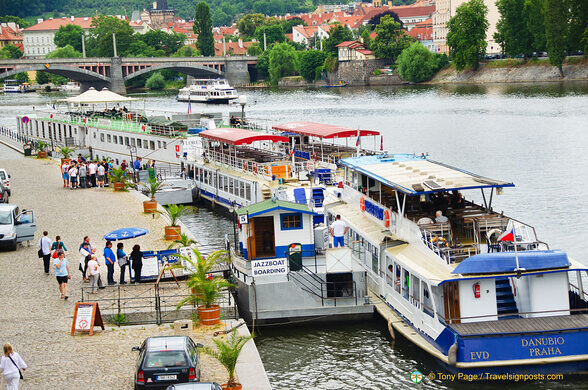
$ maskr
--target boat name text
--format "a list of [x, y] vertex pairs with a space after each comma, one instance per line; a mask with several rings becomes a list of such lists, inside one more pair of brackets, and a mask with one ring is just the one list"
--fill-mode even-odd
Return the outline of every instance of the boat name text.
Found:
[[365, 212], [366, 212], [372, 215], [380, 220], [383, 220], [384, 216], [384, 209], [371, 202], [366, 199], [364, 202], [365, 206]]
[[[557, 345], [564, 345], [565, 341], [564, 337], [536, 337], [538, 338], [521, 339], [521, 343], [522, 347], [529, 347], [529, 351], [530, 357], [537, 357], [550, 356], [561, 355], [562, 353]], [[531, 347], [537, 347], [535, 348], [530, 348]]]

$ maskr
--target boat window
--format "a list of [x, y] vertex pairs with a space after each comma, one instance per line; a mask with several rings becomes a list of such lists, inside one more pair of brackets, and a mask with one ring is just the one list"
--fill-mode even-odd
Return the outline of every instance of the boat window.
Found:
[[138, 138], [137, 141], [137, 148], [142, 148], [142, 140]]
[[420, 301], [420, 279], [414, 275], [413, 275], [412, 279], [411, 290], [411, 301], [415, 306], [419, 307], [421, 302]]
[[167, 149], [167, 145], [166, 141], [162, 141], [163, 149]]
[[107, 137], [107, 142], [110, 143], [112, 142], [112, 138], [110, 134], [108, 134]]
[[161, 149], [161, 141], [158, 140], [157, 142], [158, 148], [159, 149]]
[[429, 290], [429, 286], [423, 282], [421, 285], [422, 287], [422, 295], [423, 293], [422, 302], [422, 310], [423, 312], [431, 317], [434, 317], [433, 311], [434, 312], [432, 299], [431, 298]]
[[394, 287], [395, 291], [400, 294], [401, 292], [401, 266], [397, 263], [396, 262], [394, 269], [394, 279], [395, 277]]
[[130, 137], [125, 137], [125, 145], [128, 146], [130, 145], [129, 138]]
[[373, 247], [370, 243], [369, 246], [369, 251], [371, 254], [372, 269], [374, 272], [374, 273], [378, 274], [379, 266], [379, 260], [377, 254], [377, 248]]
[[229, 186], [228, 191], [229, 193], [234, 194], [233, 185], [234, 184], [233, 181], [235, 179], [229, 178]]
[[402, 294], [404, 298], [408, 300], [409, 298], [410, 277], [410, 273], [407, 270], [403, 269], [403, 274], [401, 282], [402, 282]]
[[100, 135], [100, 142], [104, 142], [104, 135], [102, 132]]
[[135, 138], [131, 138], [130, 140], [131, 142], [131, 146], [134, 147], [136, 146], [136, 142]]
[[151, 150], [155, 150], [155, 142], [153, 141], [149, 141], [150, 148]]
[[300, 213], [294, 213], [290, 214], [280, 214], [281, 224], [281, 230], [288, 230], [301, 229], [303, 228], [302, 223], [302, 214]]
[[245, 184], [244, 182], [240, 182], [240, 197], [243, 198], [245, 197]]
[[251, 186], [248, 182], [245, 186], [245, 199], [250, 200], [251, 200]]
[[118, 141], [117, 136], [114, 136], [113, 138], [114, 144], [118, 144]]
[[122, 146], [123, 144], [123, 137], [121, 136], [119, 136], [119, 142]]

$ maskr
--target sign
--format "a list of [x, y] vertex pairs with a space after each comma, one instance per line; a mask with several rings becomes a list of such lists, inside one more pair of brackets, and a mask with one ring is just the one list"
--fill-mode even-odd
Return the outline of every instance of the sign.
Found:
[[269, 276], [282, 275], [286, 275], [288, 271], [285, 257], [280, 259], [255, 260], [251, 261], [253, 277]]
[[89, 332], [89, 335], [93, 335], [93, 328], [96, 326], [100, 326], [103, 331], [105, 328], [98, 305], [98, 303], [85, 302], [79, 302], [75, 304], [71, 335], [74, 335], [75, 331], [84, 331]]
[[27, 124], [29, 121], [29, 117], [27, 116], [23, 116], [21, 120], [22, 120], [22, 123]]
[[364, 202], [365, 208], [365, 212], [366, 212], [372, 215], [380, 220], [384, 220], [384, 209], [371, 202], [366, 199]]
[[239, 222], [242, 226], [243, 225], [248, 223], [248, 215], [244, 214], [239, 216]]
[[154, 257], [147, 257], [143, 258], [143, 264], [141, 272], [141, 276], [144, 277], [157, 277], [159, 274], [158, 260], [156, 256], [152, 256]]

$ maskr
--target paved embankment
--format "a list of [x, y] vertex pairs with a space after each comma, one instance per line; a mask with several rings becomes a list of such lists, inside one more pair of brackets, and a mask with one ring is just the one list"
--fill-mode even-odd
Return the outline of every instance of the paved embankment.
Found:
[[[116, 193], [109, 189], [70, 190], [63, 188], [58, 162], [33, 158], [6, 159], [6, 147], [0, 144], [0, 166], [6, 168], [12, 177], [12, 203], [18, 204], [21, 208], [35, 209], [37, 217], [37, 235], [30, 247], [20, 247], [14, 252], [2, 250], [0, 256], [0, 343], [10, 342], [23, 357], [29, 366], [25, 373], [25, 381], [21, 382], [21, 389], [132, 389], [136, 353], [131, 351], [131, 346], [138, 346], [147, 336], [173, 334], [171, 325], [122, 327], [106, 326], [106, 331], [98, 331], [93, 335], [70, 335], [74, 305], [81, 297], [82, 277], [78, 270], [79, 256], [77, 249], [84, 236], [89, 235], [93, 244], [101, 251], [104, 243], [102, 237], [106, 232], [123, 227], [138, 226], [148, 228], [151, 233], [124, 243], [127, 250], [137, 242], [143, 249], [154, 250], [166, 249], [168, 243], [163, 240], [164, 221], [142, 213], [142, 205], [135, 193]], [[72, 278], [69, 284], [69, 300], [60, 299], [55, 275], [44, 275], [42, 261], [37, 256], [37, 243], [44, 229], [53, 240], [59, 234], [70, 252], [69, 257]], [[226, 382], [226, 371], [213, 359], [202, 353], [202, 381]], [[194, 331], [194, 340], [208, 346], [214, 346], [211, 333], [216, 330], [198, 326]], [[260, 376], [266, 377], [256, 350], [254, 354], [244, 356], [240, 364], [253, 364]], [[250, 385], [244, 384], [245, 389], [269, 388]], [[106, 270], [102, 269], [102, 280], [106, 281]], [[119, 269], [116, 265], [115, 277], [117, 281]]]

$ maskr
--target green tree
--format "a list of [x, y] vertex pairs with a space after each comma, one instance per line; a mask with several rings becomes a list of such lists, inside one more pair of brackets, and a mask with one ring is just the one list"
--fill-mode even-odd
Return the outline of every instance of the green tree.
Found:
[[285, 43], [281, 43], [273, 46], [269, 54], [269, 66], [268, 70], [272, 84], [277, 84], [277, 83], [281, 77], [292, 75], [298, 70], [298, 60], [296, 51], [293, 47]]
[[263, 49], [260, 47], [259, 43], [252, 43], [247, 49], [247, 54], [251, 56], [258, 56], [262, 54], [263, 53]]
[[20, 49], [13, 45], [7, 45], [0, 49], [0, 59], [16, 59], [20, 58], [24, 55], [23, 54]]
[[159, 90], [164, 88], [165, 84], [165, 80], [163, 75], [159, 72], [155, 72], [148, 78], [145, 84], [145, 87], [150, 89], [153, 90]]
[[194, 20], [193, 31], [197, 36], [198, 34], [197, 47], [203, 56], [214, 56], [215, 54], [214, 41], [212, 29], [212, 23], [210, 14], [210, 10], [205, 1], [200, 1], [196, 7]]
[[406, 48], [412, 43], [412, 39], [402, 28], [401, 24], [395, 21], [393, 17], [389, 15], [385, 15], [380, 19], [380, 23], [376, 26], [375, 31], [377, 34], [376, 38], [372, 41], [371, 46], [372, 49], [377, 58], [389, 58], [395, 60], [405, 48]]
[[7, 15], [5, 16], [0, 16], [0, 23], [8, 23], [13, 22], [20, 26], [23, 30], [31, 26], [31, 24], [25, 20], [20, 18], [16, 16]]
[[51, 75], [47, 72], [37, 71], [36, 73], [35, 80], [37, 84], [45, 84], [49, 83], [50, 80], [49, 75]]
[[256, 29], [255, 33], [255, 37], [258, 42], [264, 42], [264, 31], [265, 33], [267, 43], [281, 43], [285, 41], [285, 35], [281, 24], [274, 24], [272, 25], [266, 25], [260, 26]]
[[257, 60], [256, 69], [259, 76], [263, 78], [267, 77], [269, 74], [269, 58], [270, 50], [265, 50], [262, 54], [258, 55]]
[[582, 41], [582, 37], [584, 32], [588, 26], [588, 0], [568, 0], [569, 10], [570, 10], [569, 19], [568, 44], [568, 50], [573, 51], [582, 50], [583, 46]]
[[317, 78], [317, 68], [322, 67], [327, 55], [323, 51], [317, 50], [310, 50], [306, 51], [300, 52], [299, 57], [299, 71], [300, 75], [304, 77], [307, 81], [312, 82]]
[[585, 54], [585, 56], [588, 52], [588, 27], [587, 27], [584, 32], [582, 38], [582, 44], [584, 45], [584, 49], [583, 50]]
[[66, 45], [65, 47], [62, 47], [55, 50], [51, 52], [46, 55], [46, 58], [78, 58], [82, 57], [82, 53], [81, 53], [77, 51], [70, 45]]
[[212, 15], [212, 24], [215, 26], [224, 26], [231, 25], [232, 19], [232, 17], [219, 8], [216, 8]]
[[89, 56], [100, 57], [112, 57], [114, 53], [112, 36], [114, 31], [116, 37], [117, 51], [117, 56], [125, 56], [130, 52], [131, 44], [136, 40], [133, 29], [126, 20], [122, 20], [114, 16], [107, 16], [101, 15], [93, 18], [92, 23], [92, 29], [90, 29], [90, 39], [86, 41], [87, 45], [87, 52]]
[[190, 46], [183, 46], [173, 55], [176, 57], [192, 57], [197, 56], [200, 54], [197, 50]]
[[561, 76], [563, 79], [563, 72], [562, 65], [567, 53], [567, 39], [568, 27], [567, 22], [568, 14], [568, 10], [562, 0], [546, 0], [545, 19], [546, 41], [547, 51], [549, 55], [549, 62], [554, 66], [558, 67]]
[[305, 21], [298, 17], [293, 17], [293, 18], [286, 20], [282, 21], [283, 30], [285, 34], [291, 34], [293, 31], [293, 27], [303, 25], [301, 26], [306, 26], [307, 24]]
[[398, 69], [401, 79], [416, 82], [428, 81], [433, 75], [437, 65], [437, 61], [432, 53], [419, 42], [414, 42], [400, 54], [397, 60]]
[[500, 44], [504, 53], [511, 56], [523, 54], [526, 62], [527, 57], [531, 56], [533, 51], [532, 43], [533, 39], [532, 35], [528, 28], [528, 14], [525, 10], [525, 0], [497, 0], [496, 5], [501, 16], [496, 26], [497, 31], [494, 35], [494, 39]]
[[165, 56], [169, 56], [176, 52], [181, 47], [184, 45], [185, 38], [186, 38], [184, 34], [172, 33], [170, 34], [160, 30], [154, 30], [138, 36], [138, 39], [142, 41], [149, 47], [155, 50], [162, 50]]
[[266, 19], [265, 15], [260, 13], [254, 13], [250, 14], [245, 14], [237, 23], [237, 27], [239, 30], [240, 34], [246, 38], [249, 38], [254, 36], [256, 30], [259, 26], [263, 25]]
[[527, 16], [527, 28], [531, 35], [532, 42], [532, 46], [535, 51], [545, 51], [546, 47], [545, 28], [545, 16], [544, 12], [545, 8], [545, 0], [525, 0], [524, 11]]
[[347, 28], [339, 24], [338, 24], [330, 29], [329, 33], [329, 37], [323, 41], [323, 50], [328, 54], [337, 55], [338, 51], [336, 46], [341, 43], [346, 41], [350, 41], [353, 39], [352, 32]]
[[73, 24], [68, 24], [64, 26], [60, 26], [59, 30], [55, 33], [54, 37], [54, 41], [55, 45], [59, 48], [64, 47], [67, 45], [71, 45], [77, 52], [82, 52], [82, 35], [83, 31], [81, 27], [77, 25]]
[[457, 70], [460, 71], [466, 68], [477, 68], [478, 64], [484, 57], [487, 45], [485, 39], [488, 26], [488, 22], [486, 18], [487, 13], [487, 9], [482, 0], [471, 0], [461, 5], [457, 8], [455, 16], [451, 18], [447, 24], [448, 30], [447, 39], [447, 43], [450, 49], [450, 53]]
[[370, 36], [371, 32], [369, 28], [365, 28], [361, 34], [362, 39], [365, 46], [369, 49], [371, 48], [371, 41], [372, 41]]

